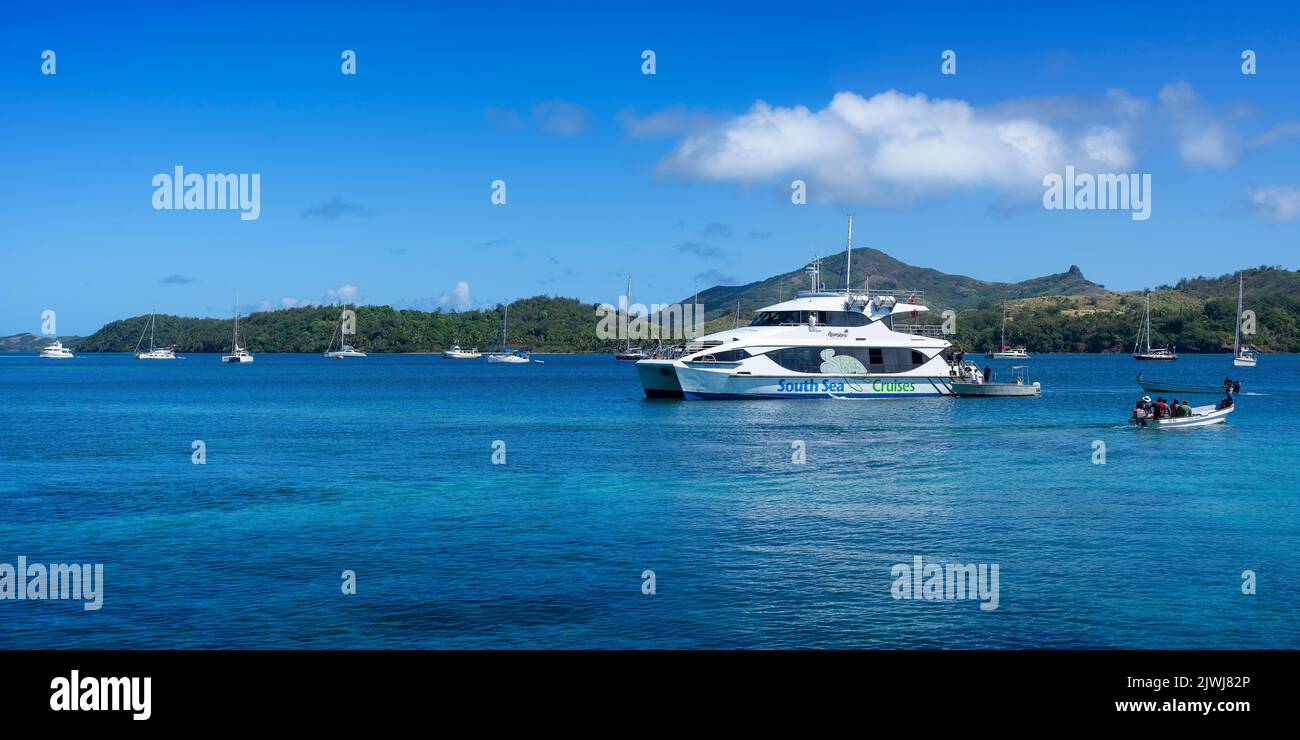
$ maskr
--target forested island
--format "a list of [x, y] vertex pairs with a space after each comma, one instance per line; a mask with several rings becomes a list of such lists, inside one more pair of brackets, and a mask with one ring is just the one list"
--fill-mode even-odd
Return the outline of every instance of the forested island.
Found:
[[[1131, 351], [1143, 310], [1143, 293], [1110, 291], [1086, 280], [1076, 266], [1065, 272], [1016, 283], [995, 283], [909, 266], [872, 249], [854, 250], [853, 273], [873, 290], [919, 288], [932, 312], [918, 321], [938, 324], [945, 309], [956, 311], [955, 346], [978, 353], [996, 346], [1005, 306], [1008, 342], [1025, 346], [1033, 353], [1099, 353]], [[468, 311], [424, 311], [365, 305], [355, 307], [357, 335], [348, 340], [366, 352], [395, 353], [439, 352], [454, 343], [486, 349], [499, 348], [504, 305]], [[1176, 346], [1179, 352], [1223, 352], [1232, 348], [1237, 292], [1236, 273], [1212, 278], [1199, 277], [1155, 287], [1151, 293], [1153, 344]], [[539, 352], [610, 352], [619, 342], [597, 338], [598, 305], [564, 297], [532, 296], [509, 304], [509, 345]], [[1300, 352], [1300, 273], [1276, 267], [1245, 269], [1246, 308], [1255, 312], [1258, 330], [1250, 342], [1266, 352]], [[251, 352], [323, 352], [337, 328], [341, 306], [319, 306], [252, 313], [240, 320], [241, 337]], [[789, 297], [808, 286], [802, 269], [743, 286], [719, 286], [700, 293], [699, 300], [706, 310], [706, 332], [747, 324], [756, 309]], [[157, 344], [174, 344], [182, 352], [223, 352], [229, 349], [233, 320], [159, 315], [156, 328]], [[134, 350], [149, 317], [142, 315], [109, 323], [91, 335], [69, 342], [77, 352], [125, 352]], [[823, 281], [830, 287], [843, 286], [844, 253], [823, 260]]]

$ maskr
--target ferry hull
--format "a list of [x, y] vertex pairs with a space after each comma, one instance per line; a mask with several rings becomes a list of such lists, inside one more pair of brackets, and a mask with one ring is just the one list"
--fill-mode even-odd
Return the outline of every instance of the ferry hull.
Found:
[[671, 360], [640, 360], [636, 364], [639, 379], [647, 398], [683, 398], [684, 394], [676, 374], [676, 363]]
[[862, 398], [929, 397], [952, 394], [950, 382], [947, 377], [915, 376], [879, 376], [851, 377], [826, 375], [808, 376], [742, 376], [729, 373], [678, 367], [676, 373], [685, 399], [700, 400], [753, 399]]

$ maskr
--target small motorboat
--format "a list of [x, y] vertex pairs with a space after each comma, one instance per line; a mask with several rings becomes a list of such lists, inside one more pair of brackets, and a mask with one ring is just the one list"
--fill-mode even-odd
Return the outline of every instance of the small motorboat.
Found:
[[955, 380], [950, 383], [954, 395], [981, 397], [1023, 397], [1040, 395], [1041, 385], [1037, 382], [1030, 383], [1027, 379], [1027, 367], [1022, 365], [1011, 366], [1012, 381], [1000, 383], [986, 381], [978, 368], [969, 364], [961, 369], [961, 380]]
[[1240, 383], [1233, 383], [1230, 389], [1227, 385], [1209, 386], [1176, 383], [1167, 381], [1149, 380], [1145, 379], [1140, 371], [1137, 375], [1137, 381], [1144, 391], [1151, 392], [1187, 394], [1222, 394], [1229, 390], [1235, 393], [1240, 391]]
[[1192, 407], [1190, 416], [1176, 417], [1155, 418], [1144, 416], [1138, 416], [1136, 411], [1129, 419], [1135, 425], [1144, 428], [1165, 429], [1186, 428], [1210, 425], [1225, 422], [1227, 416], [1236, 408], [1235, 404], [1225, 406], [1219, 405], [1207, 405]]

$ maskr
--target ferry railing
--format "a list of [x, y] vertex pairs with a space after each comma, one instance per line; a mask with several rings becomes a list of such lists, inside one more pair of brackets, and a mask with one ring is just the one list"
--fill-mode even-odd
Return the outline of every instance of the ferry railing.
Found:
[[936, 324], [904, 324], [894, 323], [893, 330], [897, 332], [905, 333], [935, 338], [946, 338], [942, 329], [942, 325]]
[[868, 302], [875, 298], [882, 297], [892, 297], [899, 303], [905, 304], [912, 303], [924, 303], [925, 292], [921, 290], [905, 289], [899, 288], [897, 289], [879, 289], [863, 291], [850, 291], [847, 296], [858, 302]]

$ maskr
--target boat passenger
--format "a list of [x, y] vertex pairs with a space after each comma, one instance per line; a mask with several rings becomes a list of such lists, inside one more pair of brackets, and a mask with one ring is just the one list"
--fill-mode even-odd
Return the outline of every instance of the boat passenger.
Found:
[[993, 380], [993, 373], [990, 367], [986, 366], [983, 371], [983, 382], [987, 383], [991, 383]]
[[1224, 399], [1215, 407], [1218, 409], [1224, 409], [1233, 406], [1233, 400], [1231, 395], [1226, 395]]
[[1158, 397], [1155, 404], [1154, 417], [1157, 419], [1167, 418], [1169, 414], [1169, 407], [1167, 402], [1162, 397]]
[[1225, 393], [1230, 393], [1233, 387], [1233, 380], [1229, 377], [1225, 377], [1223, 384], [1223, 386]]
[[1193, 415], [1192, 409], [1188, 401], [1184, 399], [1179, 409], [1180, 415], [1184, 417], [1189, 417]]
[[1133, 413], [1133, 418], [1138, 419], [1145, 419], [1147, 415], [1146, 407], [1143, 400], [1137, 400]]

